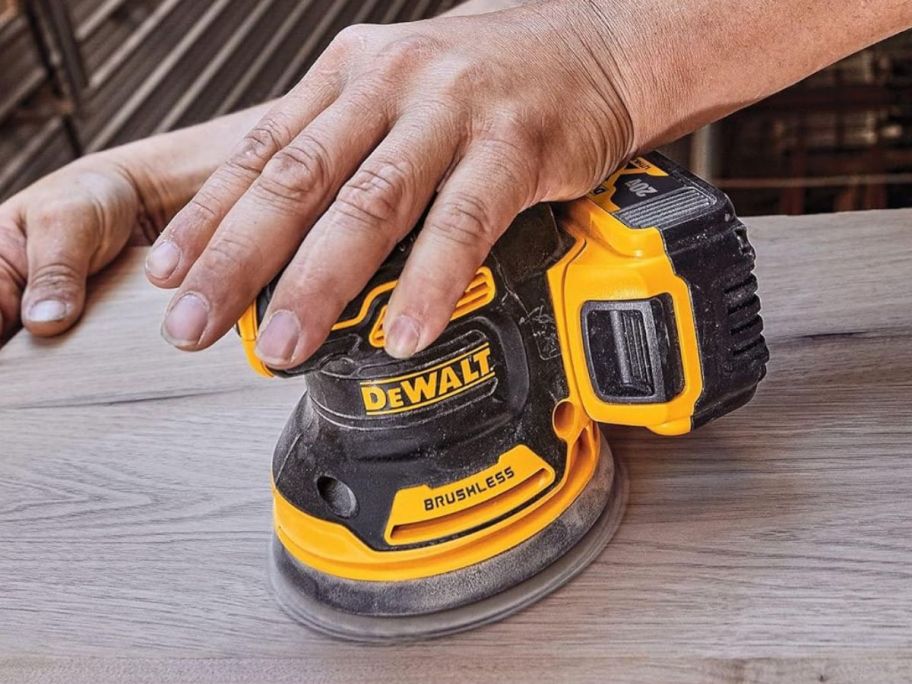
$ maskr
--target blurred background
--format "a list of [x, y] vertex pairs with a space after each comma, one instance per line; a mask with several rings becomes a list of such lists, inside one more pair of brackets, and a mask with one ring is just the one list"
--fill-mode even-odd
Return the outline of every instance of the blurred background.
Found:
[[[409, 21], [436, 14], [456, 4], [458, 0], [0, 0], [0, 200], [79, 155], [206, 119], [274, 97], [296, 82], [340, 27], [352, 23]], [[912, 206], [912, 31], [840, 62], [788, 90], [669, 146], [665, 151], [728, 192], [742, 215], [777, 213], [792, 214]]]

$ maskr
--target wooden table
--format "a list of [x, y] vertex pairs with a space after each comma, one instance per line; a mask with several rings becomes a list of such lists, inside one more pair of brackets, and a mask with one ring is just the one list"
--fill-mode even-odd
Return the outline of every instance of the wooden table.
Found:
[[13, 682], [198, 681], [457, 682], [501, 678], [513, 681], [674, 682], [692, 681], [807, 682], [910, 681], [912, 666], [912, 210], [749, 221], [759, 257], [761, 292], [772, 358], [769, 375], [750, 406], [684, 439], [661, 439], [639, 429], [612, 429], [608, 437], [631, 471], [631, 503], [616, 538], [595, 564], [571, 585], [504, 623], [445, 640], [394, 647], [367, 647], [328, 640], [290, 622], [274, 604], [264, 577], [270, 526], [269, 464], [274, 441], [301, 390], [297, 383], [261, 380], [246, 370], [239, 344], [230, 336], [208, 352], [190, 355], [171, 350], [158, 336], [160, 313], [169, 296], [147, 286], [141, 274], [142, 250], [132, 251], [96, 282], [84, 322], [71, 335], [47, 342], [20, 333], [0, 354], [0, 680]]

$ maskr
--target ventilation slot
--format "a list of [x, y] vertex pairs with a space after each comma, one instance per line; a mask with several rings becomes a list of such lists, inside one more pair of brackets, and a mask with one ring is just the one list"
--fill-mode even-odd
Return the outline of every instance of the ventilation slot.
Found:
[[539, 469], [511, 488], [491, 498], [477, 504], [453, 513], [442, 515], [429, 520], [395, 525], [389, 532], [389, 541], [397, 545], [418, 543], [466, 533], [474, 528], [488, 524], [528, 503], [551, 482], [551, 477], [546, 469]]
[[[762, 335], [758, 335], [758, 336], [745, 345], [736, 347], [732, 351], [732, 355], [738, 357], [743, 356], [756, 349], [763, 347], [765, 341]], [[766, 356], [766, 352], [764, 350], [764, 356]]]
[[757, 281], [750, 269], [737, 269], [727, 280], [730, 284], [723, 291], [723, 303], [726, 308], [728, 330], [730, 337], [728, 348], [728, 360], [723, 366], [730, 372], [747, 364], [753, 363], [754, 357], [765, 362], [767, 353], [764, 339], [762, 335], [763, 323], [760, 313], [761, 307], [760, 300], [757, 294]]
[[491, 271], [486, 267], [482, 267], [473, 278], [462, 297], [458, 301], [452, 318], [459, 318], [488, 304], [494, 299], [495, 288]]
[[[485, 306], [493, 300], [496, 290], [491, 269], [483, 266], [478, 270], [462, 296], [458, 301], [451, 320], [462, 317]], [[388, 306], [384, 305], [380, 310], [376, 320], [369, 334], [369, 343], [376, 348], [383, 348], [385, 341], [383, 326]]]

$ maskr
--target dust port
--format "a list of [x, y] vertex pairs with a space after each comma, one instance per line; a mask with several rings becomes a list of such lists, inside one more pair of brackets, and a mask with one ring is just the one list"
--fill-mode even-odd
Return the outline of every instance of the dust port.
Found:
[[317, 489], [320, 496], [336, 516], [344, 518], [352, 518], [357, 512], [357, 500], [353, 492], [343, 481], [327, 476], [320, 476], [316, 482]]
[[576, 408], [573, 403], [567, 400], [563, 400], [556, 405], [554, 409], [552, 419], [554, 428], [559, 437], [568, 442], [576, 421]]

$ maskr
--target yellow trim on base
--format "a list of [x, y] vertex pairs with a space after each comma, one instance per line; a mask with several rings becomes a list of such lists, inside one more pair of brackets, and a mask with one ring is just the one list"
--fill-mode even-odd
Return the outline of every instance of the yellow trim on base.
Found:
[[[600, 436], [596, 424], [586, 419], [577, 439], [568, 444], [566, 466], [562, 480], [543, 495], [512, 515], [464, 536], [417, 548], [379, 551], [368, 547], [343, 525], [316, 518], [297, 509], [273, 485], [275, 530], [286, 550], [298, 561], [325, 573], [350, 579], [394, 582], [432, 576], [474, 565], [505, 551], [541, 532], [567, 509], [589, 482], [596, 468], [600, 450]], [[501, 456], [510, 464], [527, 458], [534, 464], [542, 461], [524, 445], [518, 445]], [[501, 511], [496, 505], [490, 509], [485, 519], [490, 520]], [[479, 512], [477, 521], [484, 520]]]

